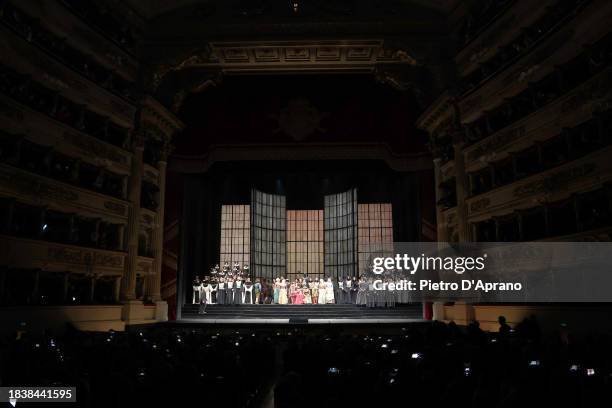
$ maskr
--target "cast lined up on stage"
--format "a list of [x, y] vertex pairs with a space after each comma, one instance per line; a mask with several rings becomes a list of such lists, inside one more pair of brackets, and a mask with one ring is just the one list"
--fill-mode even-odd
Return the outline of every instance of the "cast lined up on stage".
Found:
[[[202, 281], [197, 275], [193, 282], [192, 303], [199, 303], [225, 305], [248, 304], [293, 304], [297, 305], [308, 304], [354, 304], [369, 307], [392, 307], [398, 304], [411, 302], [407, 291], [374, 290], [374, 278], [365, 278], [347, 277], [343, 279], [309, 279], [307, 275], [290, 281], [282, 277], [271, 279], [258, 278], [252, 281], [249, 275], [249, 265], [240, 266], [237, 262], [232, 267], [226, 262], [221, 270], [217, 264]], [[391, 281], [391, 277], [387, 277], [382, 280]]]

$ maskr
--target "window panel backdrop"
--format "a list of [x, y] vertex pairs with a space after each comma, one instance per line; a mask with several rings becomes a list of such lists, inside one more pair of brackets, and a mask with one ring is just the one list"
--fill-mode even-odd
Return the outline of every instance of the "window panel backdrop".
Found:
[[349, 191], [337, 194], [324, 196], [324, 209], [325, 275], [335, 278], [343, 278], [347, 276], [357, 276], [357, 265], [358, 261], [357, 254], [357, 189], [351, 189]]
[[282, 276], [286, 277], [286, 233], [287, 229], [286, 220], [286, 200], [284, 196], [264, 193], [252, 188], [251, 193], [251, 275], [266, 278], [273, 278]]

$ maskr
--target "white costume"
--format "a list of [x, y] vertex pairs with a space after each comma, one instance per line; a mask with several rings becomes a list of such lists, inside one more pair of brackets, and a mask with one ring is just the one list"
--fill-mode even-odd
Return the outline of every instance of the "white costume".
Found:
[[334, 291], [333, 284], [331, 280], [331, 278], [328, 278], [326, 285], [325, 295], [326, 299], [326, 303], [331, 304], [329, 303], [334, 303]]
[[211, 297], [212, 292], [212, 288], [211, 284], [207, 282], [205, 286], [204, 287], [204, 293], [206, 297], [206, 303], [208, 304], [212, 303], [211, 302], [212, 295]]
[[200, 285], [201, 285], [198, 281], [197, 285], [195, 280], [193, 283], [192, 290], [193, 288], [192, 300], [192, 304], [196, 304], [199, 303], [200, 299]]
[[318, 299], [317, 303], [320, 304], [326, 304], [326, 298], [327, 300], [326, 291], [326, 285], [322, 278], [319, 282], [318, 293]]

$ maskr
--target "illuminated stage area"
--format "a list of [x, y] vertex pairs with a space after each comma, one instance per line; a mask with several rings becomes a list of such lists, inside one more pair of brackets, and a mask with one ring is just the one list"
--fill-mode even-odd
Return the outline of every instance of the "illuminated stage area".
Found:
[[[314, 172], [311, 163], [282, 163], [276, 165], [272, 174], [261, 164], [252, 167], [242, 162], [239, 170], [222, 168], [207, 177], [186, 177], [185, 196], [188, 201], [183, 210], [183, 240], [178, 290], [177, 318], [204, 322], [233, 321], [237, 319], [251, 319], [260, 322], [345, 322], [354, 320], [375, 322], [420, 320], [423, 316], [421, 303], [412, 305], [406, 294], [373, 290], [374, 276], [371, 271], [372, 258], [392, 255], [394, 241], [418, 238], [417, 227], [419, 189], [415, 173], [398, 172], [381, 163], [334, 162], [319, 164]], [[204, 302], [207, 306], [206, 314], [198, 314]]]
[[378, 309], [371, 309], [361, 308], [354, 305], [251, 305], [229, 306], [210, 305], [206, 307], [205, 314], [199, 314], [199, 305], [185, 305], [182, 310], [182, 321], [192, 322], [238, 324], [244, 323], [255, 324], [333, 324], [408, 323], [423, 321], [422, 304], [413, 305], [403, 305], [392, 308]]

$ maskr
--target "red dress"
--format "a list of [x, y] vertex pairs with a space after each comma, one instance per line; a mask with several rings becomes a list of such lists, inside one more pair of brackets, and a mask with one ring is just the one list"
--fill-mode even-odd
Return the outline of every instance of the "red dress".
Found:
[[291, 304], [296, 304], [296, 288], [294, 284], [291, 284], [290, 287], [290, 298]]
[[301, 289], [297, 289], [294, 293], [295, 293], [294, 302], [296, 304], [304, 304], [304, 294], [302, 290]]

